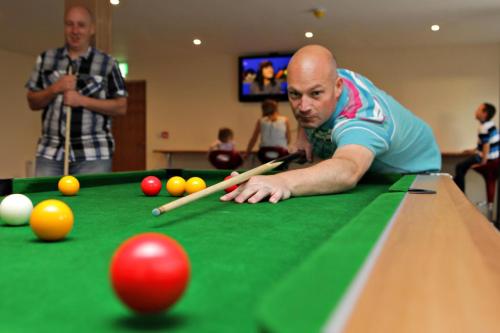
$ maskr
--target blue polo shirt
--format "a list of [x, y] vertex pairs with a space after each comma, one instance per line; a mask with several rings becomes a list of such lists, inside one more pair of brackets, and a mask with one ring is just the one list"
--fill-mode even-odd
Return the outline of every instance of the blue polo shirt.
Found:
[[378, 88], [366, 78], [349, 70], [338, 69], [338, 75], [344, 80], [343, 90], [336, 107], [329, 120], [316, 129], [306, 129], [306, 133], [313, 146], [313, 150], [316, 155], [323, 158], [330, 158], [337, 148], [350, 144], [358, 144], [374, 152], [375, 158], [370, 168], [371, 171], [386, 173], [414, 173], [439, 171], [441, 167], [441, 155], [431, 128], [423, 121], [417, 117], [386, 93]]

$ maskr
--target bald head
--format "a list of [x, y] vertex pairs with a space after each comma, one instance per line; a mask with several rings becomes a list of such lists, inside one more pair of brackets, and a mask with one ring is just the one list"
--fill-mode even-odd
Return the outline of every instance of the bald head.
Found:
[[66, 11], [64, 21], [64, 28], [66, 45], [70, 52], [70, 56], [72, 59], [86, 52], [91, 44], [93, 36], [95, 33], [95, 28], [92, 13], [84, 6], [78, 5], [71, 7]]
[[288, 66], [288, 75], [302, 74], [315, 75], [329, 75], [334, 81], [337, 76], [336, 72], [337, 68], [337, 64], [333, 55], [328, 49], [320, 45], [309, 45], [304, 47], [303, 47], [296, 52], [291, 59]]
[[65, 11], [65, 13], [64, 17], [66, 21], [66, 19], [70, 13], [75, 12], [77, 12], [82, 15], [86, 16], [91, 23], [95, 23], [94, 15], [93, 14], [86, 6], [82, 5], [75, 5], [70, 7]]
[[334, 57], [330, 51], [324, 47], [319, 45], [309, 45], [298, 50], [293, 56], [289, 63], [287, 71], [288, 96], [293, 112], [301, 127], [306, 128], [316, 128], [328, 120], [336, 107], [337, 101], [342, 91], [343, 80], [337, 74], [337, 65]]

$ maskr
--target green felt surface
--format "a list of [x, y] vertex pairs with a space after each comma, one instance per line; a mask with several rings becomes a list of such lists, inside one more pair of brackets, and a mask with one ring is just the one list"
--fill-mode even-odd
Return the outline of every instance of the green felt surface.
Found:
[[407, 192], [413, 183], [416, 177], [416, 175], [407, 175], [402, 177], [391, 185], [389, 189], [389, 192]]
[[353, 276], [357, 273], [393, 214], [396, 210], [405, 193], [403, 192], [382, 194], [371, 203], [345, 227], [330, 238], [301, 265], [273, 290], [266, 295], [259, 308], [260, 323], [266, 332], [319, 332], [332, 314], [351, 282]]
[[[344, 194], [294, 198], [275, 205], [267, 203], [253, 205], [249, 204], [221, 203], [216, 194], [158, 217], [151, 216], [152, 209], [174, 199], [163, 190], [159, 197], [146, 197], [140, 192], [139, 183], [145, 173], [130, 173], [125, 176], [109, 175], [113, 181], [103, 181], [104, 175], [95, 178], [98, 186], [93, 186], [91, 177], [82, 181], [82, 188], [77, 197], [64, 197], [54, 191], [43, 192], [43, 187], [31, 179], [14, 183], [14, 189], [36, 189], [33, 193], [24, 192], [36, 203], [49, 198], [59, 199], [69, 204], [75, 215], [75, 228], [64, 242], [44, 243], [37, 240], [28, 227], [10, 227], [0, 224], [0, 284], [0, 332], [97, 332], [159, 330], [174, 332], [257, 332], [260, 326], [256, 314], [260, 302], [286, 278], [295, 274], [296, 268], [305, 263], [310, 254], [324, 247], [327, 241], [335, 240], [336, 233], [346, 229], [350, 221], [381, 194], [387, 192], [391, 183], [386, 180], [378, 182], [371, 180]], [[109, 263], [114, 250], [127, 238], [142, 232], [159, 232], [175, 238], [187, 250], [192, 266], [192, 278], [184, 296], [168, 314], [152, 318], [137, 317], [131, 314], [114, 296], [108, 278]], [[210, 184], [221, 181], [227, 173], [191, 171], [184, 170], [184, 177], [201, 176]], [[375, 234], [379, 231], [370, 227], [362, 233]], [[386, 220], [387, 216], [383, 214], [373, 219]], [[52, 187], [50, 178], [41, 181]], [[349, 280], [347, 269], [342, 278]], [[157, 173], [164, 180], [163, 170]], [[339, 248], [347, 244], [338, 243]]]

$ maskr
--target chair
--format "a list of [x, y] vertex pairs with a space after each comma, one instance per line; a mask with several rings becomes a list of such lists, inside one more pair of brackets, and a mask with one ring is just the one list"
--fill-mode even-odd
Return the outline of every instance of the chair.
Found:
[[481, 174], [485, 181], [488, 207], [488, 218], [493, 221], [493, 205], [495, 197], [496, 183], [499, 176], [500, 170], [500, 158], [490, 161], [483, 165], [477, 166], [472, 169], [480, 174]]
[[233, 170], [239, 168], [243, 164], [243, 160], [239, 152], [234, 151], [214, 150], [209, 153], [209, 160], [214, 167], [218, 169], [226, 169]]
[[261, 147], [259, 150], [257, 155], [260, 162], [264, 164], [282, 156], [288, 155], [288, 151], [286, 148], [280, 147]]

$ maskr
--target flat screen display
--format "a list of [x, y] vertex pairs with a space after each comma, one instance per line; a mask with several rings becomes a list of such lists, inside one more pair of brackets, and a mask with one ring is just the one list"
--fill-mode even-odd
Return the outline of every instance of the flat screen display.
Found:
[[259, 102], [269, 98], [281, 101], [287, 100], [287, 67], [292, 54], [268, 54], [266, 55], [245, 56], [239, 57], [239, 100], [243, 102]]

